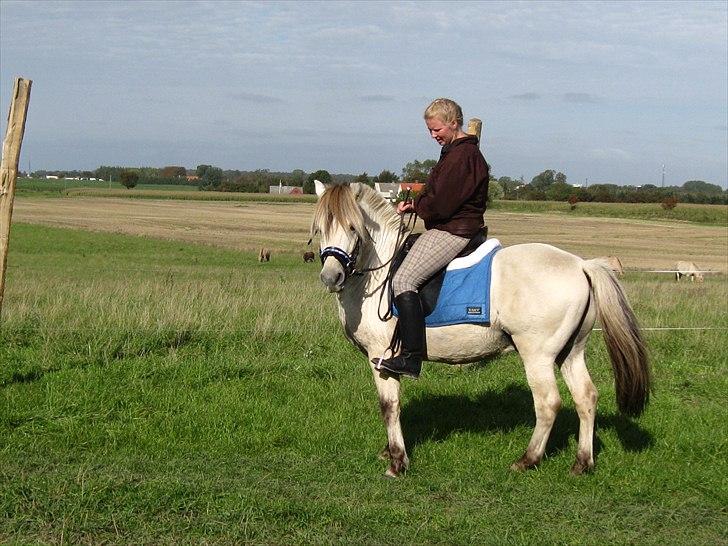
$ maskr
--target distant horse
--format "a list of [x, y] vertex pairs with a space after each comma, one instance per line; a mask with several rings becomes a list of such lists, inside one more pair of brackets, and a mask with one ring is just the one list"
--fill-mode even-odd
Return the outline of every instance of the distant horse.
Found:
[[[536, 425], [525, 453], [510, 467], [516, 471], [534, 467], [541, 461], [561, 401], [555, 375], [555, 364], [559, 367], [574, 400], [580, 422], [577, 456], [570, 473], [578, 475], [593, 468], [593, 437], [598, 394], [585, 365], [585, 347], [596, 318], [600, 318], [614, 374], [618, 407], [624, 414], [640, 416], [649, 401], [650, 379], [646, 350], [633, 312], [619, 283], [613, 273], [599, 260], [585, 260], [552, 246], [534, 243], [505, 247], [492, 258], [491, 325], [467, 324], [426, 328], [427, 360], [454, 364], [480, 361], [509, 350], [517, 350], [524, 363], [528, 383], [532, 391], [536, 416]], [[395, 252], [402, 228], [399, 217], [391, 205], [374, 190], [360, 183], [326, 186], [317, 181], [315, 185], [319, 197], [312, 224], [312, 234], [320, 234], [323, 263], [320, 278], [329, 291], [337, 294], [340, 318], [348, 339], [370, 359], [384, 355], [390, 343], [395, 325], [395, 320], [383, 321], [379, 316], [387, 311], [387, 298], [379, 298], [386, 288], [387, 264]], [[397, 476], [407, 469], [409, 462], [400, 422], [400, 377], [377, 372], [370, 362], [378, 392], [381, 415], [387, 429], [388, 443], [382, 454], [391, 460], [386, 476]]]
[[674, 267], [675, 271], [676, 281], [680, 281], [681, 277], [684, 276], [689, 277], [692, 283], [696, 280], [699, 282], [703, 282], [704, 278], [702, 273], [698, 267], [693, 262], [683, 261], [678, 261]]
[[623, 276], [624, 270], [621, 261], [617, 256], [610, 255], [597, 258], [600, 260], [612, 270], [615, 274], [619, 276]]
[[261, 248], [259, 253], [258, 260], [260, 262], [269, 262], [270, 260], [270, 256], [271, 254], [269, 249], [265, 248]]
[[303, 253], [303, 261], [307, 263], [312, 262], [315, 260], [315, 256], [314, 252], [308, 251], [307, 251]]

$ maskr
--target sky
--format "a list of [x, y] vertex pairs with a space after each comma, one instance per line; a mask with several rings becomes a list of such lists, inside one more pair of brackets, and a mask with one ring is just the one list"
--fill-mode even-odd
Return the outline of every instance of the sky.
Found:
[[481, 148], [495, 176], [523, 177], [526, 182], [547, 168], [565, 173], [569, 183], [663, 184], [672, 186], [699, 179], [725, 187], [728, 176], [728, 1], [499, 2], [417, 1], [292, 2], [212, 1], [0, 1], [0, 117], [3, 136], [15, 77], [33, 80], [20, 170], [92, 170], [102, 165], [147, 167], [214, 165], [224, 169], [286, 171], [295, 170], [375, 175], [386, 169], [399, 175], [407, 162], [438, 158], [440, 148], [429, 136], [421, 115], [432, 99], [449, 96], [462, 106], [466, 121], [475, 116], [483, 121]]

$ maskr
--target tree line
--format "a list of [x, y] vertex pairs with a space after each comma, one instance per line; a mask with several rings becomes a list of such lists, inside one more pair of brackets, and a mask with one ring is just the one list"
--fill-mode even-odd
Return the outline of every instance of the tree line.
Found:
[[[288, 172], [276, 172], [265, 169], [251, 171], [227, 170], [211, 165], [198, 165], [194, 171], [181, 166], [166, 166], [162, 168], [144, 167], [135, 168], [116, 166], [101, 166], [93, 171], [34, 171], [30, 177], [41, 178], [50, 175], [66, 178], [95, 179], [121, 183], [130, 188], [138, 184], [157, 185], [193, 185], [203, 191], [221, 191], [255, 193], [269, 193], [270, 187], [280, 185], [300, 187], [304, 193], [314, 193], [314, 179], [327, 183], [340, 183], [359, 182], [373, 186], [377, 183], [416, 182], [425, 182], [437, 160], [423, 160], [415, 160], [406, 164], [398, 175], [386, 169], [371, 177], [366, 171], [358, 175], [346, 174], [332, 174], [323, 169], [309, 173], [299, 169]], [[491, 176], [489, 184], [489, 198], [511, 200], [544, 200], [570, 202], [606, 202], [663, 203], [667, 201], [691, 203], [728, 204], [728, 190], [724, 190], [718, 185], [699, 180], [690, 180], [679, 186], [660, 187], [650, 184], [638, 186], [604, 183], [585, 186], [569, 184], [565, 174], [548, 168], [527, 182], [520, 178], [505, 176], [497, 178]]]

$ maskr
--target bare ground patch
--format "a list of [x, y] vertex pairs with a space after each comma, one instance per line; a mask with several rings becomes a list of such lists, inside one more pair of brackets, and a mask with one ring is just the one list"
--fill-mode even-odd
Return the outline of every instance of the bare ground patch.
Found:
[[[255, 253], [263, 245], [275, 252], [300, 252], [305, 251], [314, 204], [308, 203], [278, 203], [181, 201], [167, 200], [138, 200], [99, 198], [48, 199], [18, 197], [15, 201], [13, 219], [20, 222], [125, 234], [205, 244]], [[670, 269], [677, 260], [694, 261], [700, 268], [728, 272], [728, 228], [607, 218], [573, 218], [543, 214], [528, 214], [487, 211], [486, 216], [490, 236], [498, 238], [505, 245], [529, 242], [540, 242], [552, 244], [586, 258], [609, 254], [618, 255], [627, 269]]]

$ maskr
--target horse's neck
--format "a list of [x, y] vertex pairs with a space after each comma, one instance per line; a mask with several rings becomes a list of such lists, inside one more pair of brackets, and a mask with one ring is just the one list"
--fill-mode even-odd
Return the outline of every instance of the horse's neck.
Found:
[[393, 322], [384, 322], [379, 318], [387, 312], [388, 301], [386, 281], [392, 259], [397, 247], [399, 230], [380, 225], [370, 229], [371, 239], [362, 250], [360, 269], [366, 269], [379, 268], [348, 280], [345, 288], [339, 295], [340, 313], [342, 319], [350, 329], [363, 332], [389, 330], [393, 326]]

